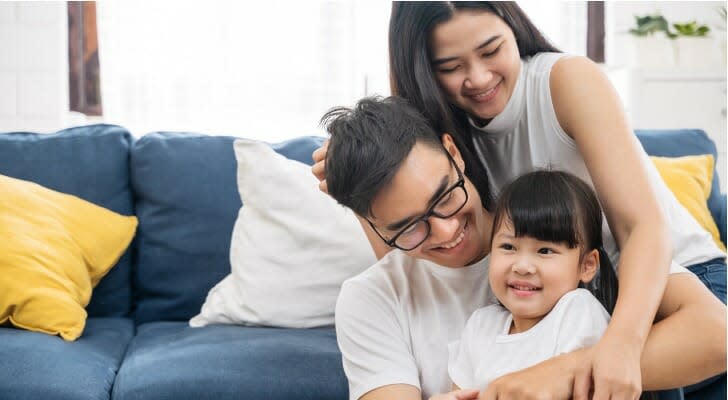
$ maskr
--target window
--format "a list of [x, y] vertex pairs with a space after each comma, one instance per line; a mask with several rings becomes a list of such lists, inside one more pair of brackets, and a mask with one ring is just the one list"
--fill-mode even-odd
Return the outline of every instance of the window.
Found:
[[273, 142], [296, 136], [323, 134], [318, 127], [319, 118], [333, 105], [351, 105], [360, 97], [374, 92], [388, 96], [387, 37], [390, 3], [382, 1], [324, 2], [241, 2], [225, 1], [211, 2], [124, 1], [97, 3], [100, 51], [101, 81], [105, 121], [123, 125], [137, 135], [156, 130], [176, 130], [240, 136]]

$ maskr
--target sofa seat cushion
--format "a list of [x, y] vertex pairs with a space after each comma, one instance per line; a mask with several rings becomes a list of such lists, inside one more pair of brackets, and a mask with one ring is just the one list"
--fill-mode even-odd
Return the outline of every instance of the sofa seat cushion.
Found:
[[0, 397], [10, 399], [98, 400], [109, 399], [116, 375], [128, 345], [134, 334], [134, 326], [132, 320], [125, 318], [89, 318], [83, 335], [74, 342], [67, 342], [56, 336], [12, 328], [0, 328]]
[[113, 397], [117, 400], [213, 399], [218, 400], [247, 398], [275, 400], [280, 399], [348, 399], [348, 389], [333, 328], [289, 329], [213, 325], [202, 328], [190, 328], [186, 322], [154, 322], [141, 325], [130, 347], [114, 386]]
[[[0, 174], [19, 179], [31, 181], [50, 189], [75, 196], [123, 215], [134, 215], [133, 197], [130, 186], [129, 169], [129, 150], [132, 140], [130, 133], [119, 126], [100, 124], [66, 129], [50, 135], [24, 132], [0, 133]], [[90, 317], [127, 317], [131, 310], [131, 246], [93, 291], [91, 301], [86, 309]]]

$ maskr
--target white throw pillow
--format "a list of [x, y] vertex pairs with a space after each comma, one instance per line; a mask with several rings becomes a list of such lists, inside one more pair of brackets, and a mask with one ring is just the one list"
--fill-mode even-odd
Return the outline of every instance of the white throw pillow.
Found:
[[330, 197], [319, 191], [316, 178], [311, 174], [309, 166], [287, 158], [275, 152], [267, 143], [241, 139], [235, 141], [234, 148], [238, 166], [237, 176], [238, 188], [243, 204], [234, 226], [231, 243], [231, 273], [210, 290], [200, 313], [189, 321], [190, 326], [199, 327], [211, 324], [236, 324], [300, 328], [333, 325], [335, 304], [342, 282], [369, 267], [375, 262], [374, 253], [352, 211], [338, 204]]

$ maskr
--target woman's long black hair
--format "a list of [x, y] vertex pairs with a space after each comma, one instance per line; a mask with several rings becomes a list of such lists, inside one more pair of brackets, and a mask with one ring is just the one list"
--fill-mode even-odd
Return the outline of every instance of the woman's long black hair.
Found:
[[579, 286], [589, 289], [611, 315], [616, 303], [618, 285], [616, 273], [610, 260], [603, 248], [601, 207], [594, 192], [584, 181], [567, 172], [551, 170], [539, 170], [522, 175], [505, 187], [496, 204], [492, 236], [507, 218], [511, 223], [516, 237], [526, 236], [549, 242], [565, 243], [571, 248], [581, 248], [581, 257], [596, 248], [599, 253], [599, 269], [595, 277], [589, 284]]

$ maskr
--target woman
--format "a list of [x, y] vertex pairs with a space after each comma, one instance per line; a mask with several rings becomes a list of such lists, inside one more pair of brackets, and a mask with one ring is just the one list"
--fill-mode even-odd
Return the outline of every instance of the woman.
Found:
[[[701, 360], [679, 358], [679, 353], [700, 345], [696, 336], [685, 328], [693, 323], [687, 309], [677, 310], [652, 328], [658, 307], [670, 307], [662, 297], [685, 290], [681, 278], [667, 275], [671, 263], [720, 272], [725, 278], [725, 256], [670, 195], [630, 130], [618, 97], [600, 69], [587, 59], [557, 53], [514, 3], [394, 3], [390, 24], [390, 63], [392, 91], [417, 107], [440, 132], [450, 132], [461, 149], [467, 149], [480, 162], [468, 163], [471, 177], [486, 172], [495, 195], [507, 181], [535, 167], [551, 166], [571, 172], [594, 185], [606, 218], [605, 233], [607, 251], [614, 257], [620, 249], [618, 268], [620, 290], [612, 321], [600, 342], [591, 349], [586, 373], [575, 377], [575, 394], [583, 392], [593, 378], [595, 398], [635, 398], [643, 386], [647, 389], [660, 389], [669, 386], [656, 373], [662, 366], [640, 364], [643, 351], [675, 351], [673, 360], [680, 359], [687, 375]], [[543, 385], [560, 372], [542, 368], [496, 381], [507, 391], [515, 386], [514, 380], [520, 378], [520, 385]], [[390, 251], [365, 227], [378, 258]], [[312, 170], [321, 179], [326, 175], [321, 161]], [[325, 148], [314, 154], [316, 162], [324, 158]], [[725, 292], [715, 294], [725, 303]]]

